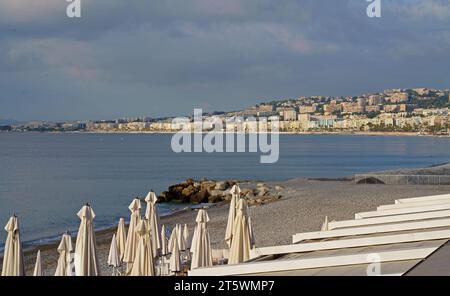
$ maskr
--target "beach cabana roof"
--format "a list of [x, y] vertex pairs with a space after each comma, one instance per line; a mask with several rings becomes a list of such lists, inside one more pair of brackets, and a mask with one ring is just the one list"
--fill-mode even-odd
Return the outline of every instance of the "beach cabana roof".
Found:
[[[314, 232], [300, 233], [293, 235], [293, 244], [252, 249], [251, 260], [241, 264], [220, 266], [209, 268], [201, 268], [191, 271], [188, 275], [215, 275], [219, 276], [230, 275], [332, 275], [422, 275], [435, 274], [439, 275], [450, 274], [450, 266], [441, 263], [450, 256], [450, 197], [445, 204], [446, 196], [432, 196], [429, 201], [425, 196], [411, 201], [404, 199], [393, 208], [379, 207], [379, 211], [358, 213], [355, 220], [337, 221], [329, 221], [328, 230]], [[416, 204], [416, 206], [399, 206], [404, 204]]]

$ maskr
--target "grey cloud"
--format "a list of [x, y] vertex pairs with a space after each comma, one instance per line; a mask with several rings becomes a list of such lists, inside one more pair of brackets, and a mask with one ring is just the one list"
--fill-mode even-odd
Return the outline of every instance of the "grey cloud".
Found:
[[[229, 110], [241, 108], [268, 99], [317, 94], [350, 95], [392, 87], [426, 86], [435, 87], [448, 87], [450, 28], [445, 14], [449, 7], [449, 1], [428, 0], [383, 0], [383, 18], [370, 20], [365, 13], [367, 2], [362, 0], [331, 1], [323, 0], [227, 0], [158, 0], [152, 1], [82, 0], [82, 18], [78, 20], [65, 18], [64, 11], [67, 2], [60, 0], [40, 0], [41, 6], [27, 5], [25, 1], [0, 0], [0, 117], [23, 119], [79, 119], [131, 116], [189, 114], [195, 106], [216, 110]], [[436, 15], [432, 22], [425, 16]], [[424, 67], [431, 70], [425, 73], [421, 71]]]

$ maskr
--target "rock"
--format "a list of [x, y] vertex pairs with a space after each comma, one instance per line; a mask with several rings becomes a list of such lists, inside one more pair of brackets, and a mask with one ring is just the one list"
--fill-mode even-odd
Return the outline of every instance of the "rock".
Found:
[[189, 197], [195, 193], [196, 193], [196, 190], [194, 186], [193, 185], [189, 185], [189, 186], [183, 189], [181, 193], [184, 197]]
[[225, 193], [225, 194], [222, 199], [226, 201], [231, 201], [232, 195], [229, 193]]
[[256, 186], [258, 187], [262, 187], [266, 186], [265, 183], [257, 183]]
[[190, 201], [193, 203], [204, 203], [208, 202], [208, 199], [210, 195], [208, 191], [205, 189], [203, 189], [199, 191], [192, 196], [191, 195]]
[[201, 182], [201, 190], [205, 189], [208, 190], [213, 190], [215, 188], [216, 184], [216, 182], [212, 181], [205, 181]]
[[273, 188], [277, 191], [279, 191], [283, 190], [283, 187], [282, 186], [278, 186], [278, 185]]
[[158, 195], [158, 202], [169, 202], [173, 200], [177, 199], [177, 196], [172, 193], [167, 191], [163, 191], [163, 193], [162, 191], [159, 197]]
[[257, 195], [260, 196], [264, 196], [268, 194], [269, 193], [269, 189], [266, 187], [261, 187], [257, 189]]
[[248, 188], [243, 188], [245, 189], [241, 189], [241, 195], [244, 196], [249, 196], [250, 194], [253, 195], [253, 190]]
[[221, 182], [217, 182], [215, 185], [214, 189], [217, 190], [224, 190], [228, 188], [226, 187], [228, 187], [226, 182], [219, 181]]
[[186, 184], [189, 185], [193, 185], [194, 184], [194, 180], [191, 178], [190, 178], [186, 180]]
[[212, 196], [216, 196], [223, 197], [225, 195], [224, 191], [220, 190], [212, 190], [208, 192], [210, 193], [209, 194]]
[[211, 203], [217, 203], [222, 201], [223, 199], [223, 197], [222, 196], [214, 195], [216, 196], [212, 195], [208, 197], [208, 202]]
[[187, 186], [189, 187], [184, 188], [181, 194], [181, 195], [183, 202], [191, 202], [191, 199], [194, 194], [198, 192], [198, 190], [192, 185]]
[[198, 182], [194, 182], [193, 185], [196, 189], [199, 189], [201, 186], [202, 185]]

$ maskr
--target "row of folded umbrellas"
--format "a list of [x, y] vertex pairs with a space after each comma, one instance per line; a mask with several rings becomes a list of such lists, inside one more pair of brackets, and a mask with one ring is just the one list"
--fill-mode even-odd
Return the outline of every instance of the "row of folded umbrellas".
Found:
[[[166, 225], [161, 225], [156, 206], [157, 198], [154, 192], [149, 192], [145, 199], [147, 205], [145, 215], [141, 217], [141, 201], [137, 198], [133, 200], [129, 206], [131, 214], [127, 232], [125, 225], [125, 220], [121, 218], [116, 232], [112, 238], [107, 264], [113, 268], [113, 275], [143, 276], [166, 275], [155, 271], [163, 265], [168, 263], [169, 274], [179, 274], [188, 261], [190, 269], [209, 267], [213, 265], [213, 258], [208, 223], [210, 219], [206, 210], [200, 209], [195, 220], [196, 225], [191, 238], [187, 224], [174, 226], [168, 240]], [[73, 248], [72, 237], [68, 232], [63, 235], [57, 250], [59, 254], [55, 276], [94, 276], [101, 275], [94, 229], [95, 214], [90, 204], [85, 204], [76, 215], [81, 219], [76, 239], [75, 248]], [[241, 197], [241, 190], [237, 184], [230, 191], [232, 196], [224, 239], [229, 248], [228, 264], [236, 264], [247, 261], [250, 257], [250, 251], [254, 246], [254, 237], [248, 210], [247, 201]], [[4, 250], [2, 276], [21, 276], [25, 275], [24, 259], [17, 216], [12, 215], [4, 229], [8, 232]], [[38, 251], [33, 276], [43, 276], [41, 252]], [[183, 253], [188, 260], [183, 263]], [[120, 266], [125, 271], [119, 272]]]

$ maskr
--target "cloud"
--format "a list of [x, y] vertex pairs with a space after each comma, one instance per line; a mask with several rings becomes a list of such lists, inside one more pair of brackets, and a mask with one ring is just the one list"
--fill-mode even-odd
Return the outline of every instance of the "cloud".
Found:
[[[207, 106], [211, 109], [230, 110], [245, 107], [271, 98], [318, 94], [341, 95], [353, 95], [383, 88], [422, 85], [433, 87], [448, 86], [450, 63], [448, 59], [450, 28], [445, 15], [449, 8], [448, 1], [429, 0], [383, 0], [382, 19], [369, 19], [366, 15], [367, 2], [359, 0], [332, 1], [326, 0], [156, 0], [152, 1], [132, 0], [82, 0], [82, 19], [70, 19], [65, 16], [65, 9], [68, 3], [62, 0], [0, 0], [0, 117], [23, 119], [49, 119], [108, 118], [120, 116], [153, 116], [191, 113], [194, 106]], [[426, 73], [415, 69], [432, 69]]]

